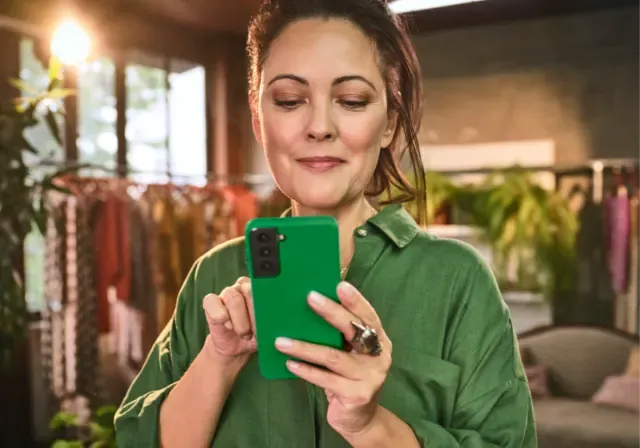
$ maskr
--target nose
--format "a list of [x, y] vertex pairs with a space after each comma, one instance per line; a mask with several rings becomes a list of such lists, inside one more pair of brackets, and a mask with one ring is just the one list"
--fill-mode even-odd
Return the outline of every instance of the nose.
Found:
[[311, 111], [311, 115], [307, 131], [307, 138], [309, 141], [322, 142], [335, 140], [337, 133], [337, 128], [331, 115], [330, 108], [323, 104], [317, 104], [312, 106]]

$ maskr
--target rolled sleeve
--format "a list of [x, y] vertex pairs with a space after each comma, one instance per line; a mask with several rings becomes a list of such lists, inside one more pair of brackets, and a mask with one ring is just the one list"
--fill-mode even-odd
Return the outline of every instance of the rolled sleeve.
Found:
[[445, 349], [445, 358], [461, 367], [461, 375], [451, 422], [446, 428], [435, 423], [426, 421], [414, 423], [412, 427], [418, 439], [425, 448], [451, 448], [455, 447], [474, 448], [536, 448], [537, 444], [532, 401], [508, 309], [502, 298], [494, 277], [488, 266], [481, 262], [466, 281], [462, 282], [456, 302], [457, 308]]
[[[156, 340], [141, 370], [130, 386], [126, 395], [115, 416], [116, 443], [119, 448], [148, 447], [159, 447], [159, 418], [161, 405], [175, 385], [185, 372], [198, 349], [194, 339], [196, 323], [203, 319], [200, 306], [196, 307], [194, 289], [197, 263], [189, 274], [179, 294], [175, 311], [171, 320]], [[185, 333], [185, 322], [191, 323], [190, 331]]]

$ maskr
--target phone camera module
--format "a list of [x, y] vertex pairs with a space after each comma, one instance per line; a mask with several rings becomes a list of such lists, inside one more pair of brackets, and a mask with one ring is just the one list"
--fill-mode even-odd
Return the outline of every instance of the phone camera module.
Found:
[[264, 247], [260, 249], [260, 256], [264, 257], [268, 257], [270, 256], [272, 252], [271, 251], [268, 247]]
[[262, 278], [275, 277], [280, 275], [280, 271], [279, 240], [277, 228], [273, 227], [255, 228], [251, 233], [250, 246], [253, 269], [253, 275], [257, 278]]

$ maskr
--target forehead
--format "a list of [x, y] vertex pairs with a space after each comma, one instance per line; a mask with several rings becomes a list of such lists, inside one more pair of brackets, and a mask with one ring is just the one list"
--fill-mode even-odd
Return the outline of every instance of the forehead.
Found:
[[372, 82], [383, 83], [374, 43], [355, 25], [348, 21], [336, 19], [305, 19], [289, 24], [272, 43], [265, 61], [263, 72], [263, 81], [281, 73], [290, 73], [307, 78], [311, 82], [324, 79], [330, 80], [346, 74], [355, 74], [366, 75]]

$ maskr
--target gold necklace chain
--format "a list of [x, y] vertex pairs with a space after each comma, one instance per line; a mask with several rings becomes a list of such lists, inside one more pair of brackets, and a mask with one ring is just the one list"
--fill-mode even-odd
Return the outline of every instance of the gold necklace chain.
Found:
[[[352, 259], [345, 267], [341, 269], [340, 274], [342, 280], [344, 280], [346, 276], [346, 274], [350, 266]], [[372, 214], [371, 215], [368, 219], [369, 219], [376, 215], [377, 214], [377, 210], [375, 208], [371, 207], [370, 206]]]

